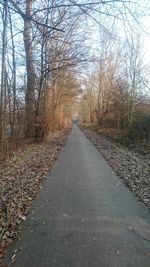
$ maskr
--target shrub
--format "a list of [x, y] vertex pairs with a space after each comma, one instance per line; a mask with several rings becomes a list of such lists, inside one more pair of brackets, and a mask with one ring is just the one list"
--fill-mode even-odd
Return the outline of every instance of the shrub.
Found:
[[149, 143], [150, 141], [150, 114], [143, 114], [137, 113], [132, 127], [129, 129], [128, 136], [132, 141], [142, 142], [145, 143]]

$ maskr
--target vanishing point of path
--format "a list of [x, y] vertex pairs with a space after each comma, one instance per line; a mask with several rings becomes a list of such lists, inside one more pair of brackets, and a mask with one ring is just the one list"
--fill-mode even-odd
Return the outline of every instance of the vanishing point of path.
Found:
[[24, 224], [21, 239], [14, 243], [9, 249], [7, 260], [17, 251], [14, 263], [8, 266], [19, 267], [102, 267], [150, 267], [150, 218], [149, 213], [143, 204], [137, 200], [133, 194], [113, 172], [101, 155], [92, 144], [75, 125], [72, 130], [67, 143], [62, 152], [59, 159], [44, 185], [40, 193], [33, 206], [32, 211]]

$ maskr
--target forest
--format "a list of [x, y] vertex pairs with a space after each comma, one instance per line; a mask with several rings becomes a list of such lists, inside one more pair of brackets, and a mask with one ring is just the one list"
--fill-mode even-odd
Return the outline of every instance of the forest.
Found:
[[[125, 43], [121, 46], [111, 37], [101, 34], [101, 46], [102, 50], [99, 56], [93, 60], [95, 60], [93, 71], [84, 82], [84, 94], [82, 97], [80, 104], [80, 112], [83, 123], [91, 124], [97, 130], [104, 129], [104, 133], [110, 132], [119, 134], [131, 142], [135, 143], [148, 145], [150, 141], [150, 99], [149, 76], [149, 66], [145, 64], [141, 36], [137, 34], [137, 37], [132, 36], [126, 39]], [[99, 125], [99, 127], [95, 125]]]
[[[138, 142], [149, 142], [150, 130], [150, 123], [149, 62], [145, 63], [142, 32], [146, 34], [140, 21], [140, 17], [144, 9], [139, 5], [138, 1], [132, 5], [129, 1], [84, 1], [40, 1], [22, 0], [18, 1], [9, 0], [0, 2], [1, 13], [0, 46], [0, 74], [1, 78], [0, 89], [0, 140], [1, 160], [10, 155], [17, 144], [24, 142], [35, 142], [45, 138], [51, 132], [59, 130], [69, 125], [73, 116], [77, 113], [81, 121], [87, 123], [96, 122], [100, 125], [120, 129], [127, 135]], [[119, 29], [122, 25], [123, 33]]]
[[[73, 253], [69, 255], [66, 261], [74, 254], [76, 241], [72, 232], [62, 234], [63, 242], [59, 241], [59, 235], [53, 236], [55, 232], [61, 228], [58, 222], [64, 223], [68, 220], [77, 232], [76, 237], [86, 230], [82, 227], [87, 220], [92, 234], [92, 249], [96, 243], [98, 234], [97, 229], [103, 229], [103, 220], [98, 220], [100, 212], [98, 207], [105, 215], [102, 219], [112, 228], [119, 222], [120, 228], [129, 217], [129, 223], [123, 228], [129, 231], [122, 234], [122, 244], [126, 244], [124, 251], [131, 245], [127, 241], [126, 234], [136, 234], [146, 240], [149, 229], [141, 214], [140, 206], [125, 189], [125, 184], [131, 189], [139, 200], [145, 203], [147, 209], [150, 209], [150, 183], [149, 179], [150, 163], [149, 159], [150, 145], [150, 14], [150, 1], [132, 0], [10, 0], [0, 0], [0, 266], [4, 266], [3, 261], [7, 248], [20, 234], [22, 221], [26, 221], [33, 201], [46, 182], [47, 194], [43, 197], [44, 205], [39, 202], [39, 209], [35, 224], [39, 232], [34, 237], [34, 230], [29, 228], [35, 239], [29, 238], [29, 246], [30, 252], [25, 255], [25, 259], [29, 260], [29, 264], [23, 265], [25, 261], [21, 259], [21, 266], [31, 266], [30, 254], [34, 259], [32, 267], [44, 267], [45, 262], [39, 265], [42, 259], [40, 252], [46, 254], [44, 250], [50, 247], [45, 241], [47, 237], [58, 240], [58, 244], [65, 244], [68, 237], [72, 240], [67, 249], [67, 254], [73, 243]], [[102, 266], [132, 266], [130, 260], [135, 259], [135, 264], [139, 258], [136, 254], [134, 245], [131, 250], [134, 254], [125, 256], [126, 265], [108, 265], [106, 257]], [[56, 201], [55, 211], [50, 218], [56, 225], [54, 229], [41, 214], [49, 215]], [[49, 179], [48, 175], [58, 158], [57, 175]], [[15, 249], [8, 263], [14, 263], [18, 249]], [[42, 243], [35, 242], [30, 248], [30, 240], [35, 241], [40, 232]], [[119, 239], [113, 237], [113, 242], [107, 241], [105, 245], [116, 245]], [[114, 259], [118, 261], [120, 250], [116, 247]], [[36, 259], [35, 248], [40, 243], [40, 250]], [[82, 266], [70, 261], [68, 265], [59, 266]], [[137, 225], [130, 226], [131, 213], [136, 215], [131, 219], [131, 224], [136, 221]], [[95, 264], [83, 266], [98, 266], [96, 260], [99, 254], [93, 260]], [[141, 242], [138, 249], [142, 256], [143, 247]], [[63, 156], [58, 159], [59, 153], [64, 146]], [[114, 217], [110, 218], [110, 212], [117, 211]], [[85, 263], [92, 250], [91, 248], [83, 262]], [[89, 241], [83, 239], [86, 245], [81, 247], [86, 249]], [[99, 150], [102, 156], [98, 157], [95, 147]], [[66, 213], [67, 208], [72, 211], [71, 215]], [[38, 227], [42, 224], [44, 235]], [[149, 251], [144, 253], [144, 259], [149, 255]], [[139, 232], [142, 228], [146, 229], [144, 233]], [[76, 221], [80, 228], [76, 229]], [[145, 267], [149, 265], [133, 265]], [[87, 212], [87, 218], [82, 217]], [[76, 251], [80, 248], [80, 241]], [[81, 261], [85, 252], [83, 250]], [[124, 211], [125, 217], [121, 217]], [[57, 255], [58, 250], [54, 248]], [[113, 251], [114, 247], [108, 250]], [[124, 182], [120, 182], [120, 177]]]
[[1, 58], [1, 77], [0, 110], [0, 136], [1, 158], [9, 155], [16, 143], [24, 142], [24, 140], [35, 141], [44, 138], [50, 132], [56, 131], [66, 126], [70, 123], [71, 109], [74, 100], [79, 93], [79, 83], [76, 76], [76, 68], [78, 64], [85, 60], [83, 48], [81, 44], [82, 38], [78, 32], [78, 26], [80, 22], [81, 13], [71, 9], [75, 5], [68, 2], [58, 1], [29, 1], [1, 1], [1, 40], [0, 44]]

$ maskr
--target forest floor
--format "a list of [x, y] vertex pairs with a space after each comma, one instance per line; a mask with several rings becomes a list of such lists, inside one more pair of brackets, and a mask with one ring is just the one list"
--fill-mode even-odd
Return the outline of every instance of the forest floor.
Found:
[[150, 151], [148, 147], [131, 144], [127, 144], [126, 140], [123, 145], [119, 140], [116, 134], [112, 133], [112, 131], [104, 130], [102, 129], [97, 132], [97, 128], [89, 125], [83, 124], [80, 128], [96, 147], [103, 155], [105, 159], [109, 162], [110, 166], [114, 169], [115, 173], [120, 177], [135, 194], [139, 200], [143, 201], [150, 210]]
[[6, 248], [14, 239], [18, 237], [20, 227], [20, 223], [25, 220], [31, 206], [33, 199], [35, 199], [38, 193], [42, 186], [43, 182], [46, 178], [48, 173], [51, 169], [53, 165], [56, 160], [61, 149], [64, 145], [66, 141], [69, 129], [67, 129], [56, 133], [49, 137], [47, 141], [39, 143], [31, 144], [26, 145], [21, 149], [15, 153], [13, 157], [0, 164], [0, 189], [0, 232], [0, 264], [2, 263], [2, 259]]

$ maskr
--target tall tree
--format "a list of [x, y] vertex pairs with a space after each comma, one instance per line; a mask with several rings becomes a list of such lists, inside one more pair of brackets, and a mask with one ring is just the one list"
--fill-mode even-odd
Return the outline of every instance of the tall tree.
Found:
[[1, 71], [1, 79], [0, 96], [0, 144], [2, 144], [3, 132], [3, 115], [5, 103], [4, 104], [4, 99], [6, 96], [6, 79], [5, 81], [6, 75], [6, 57], [7, 39], [7, 32], [8, 14], [8, 4], [7, 0], [5, 2], [4, 0], [3, 13], [2, 20], [3, 24], [2, 41], [2, 54]]
[[29, 137], [33, 137], [35, 134], [35, 78], [34, 65], [33, 56], [32, 37], [32, 22], [30, 18], [31, 18], [32, 14], [32, 8], [33, 0], [26, 0], [26, 11], [24, 19], [24, 42], [26, 58], [27, 81], [26, 98], [26, 136]]

